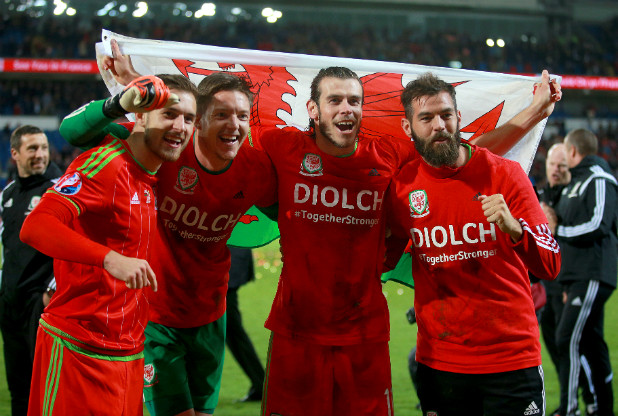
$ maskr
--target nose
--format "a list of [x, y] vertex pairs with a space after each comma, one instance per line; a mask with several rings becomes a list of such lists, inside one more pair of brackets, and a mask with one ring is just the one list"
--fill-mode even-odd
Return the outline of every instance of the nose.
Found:
[[441, 131], [445, 129], [445, 124], [444, 120], [440, 117], [439, 116], [435, 116], [432, 121], [432, 126], [433, 130], [437, 131]]
[[173, 124], [173, 128], [178, 131], [183, 132], [186, 130], [186, 126], [185, 119], [183, 115], [180, 115], [176, 117]]
[[45, 152], [42, 147], [39, 147], [35, 152], [35, 158], [40, 159], [44, 157], [45, 153]]
[[352, 107], [348, 100], [345, 100], [345, 99], [341, 101], [340, 108], [340, 112], [343, 114], [351, 114], [352, 112]]
[[229, 121], [228, 124], [230, 128], [234, 129], [234, 131], [238, 130], [240, 126], [240, 121], [238, 115], [234, 114], [227, 120]]

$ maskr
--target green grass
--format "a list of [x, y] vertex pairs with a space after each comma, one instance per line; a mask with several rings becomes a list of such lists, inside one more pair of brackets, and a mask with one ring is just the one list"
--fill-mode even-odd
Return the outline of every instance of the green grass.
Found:
[[[395, 415], [421, 415], [415, 408], [417, 401], [407, 369], [407, 357], [416, 339], [416, 326], [409, 325], [404, 314], [413, 303], [413, 290], [388, 282], [383, 289], [389, 304], [391, 320], [391, 343], [390, 343]], [[239, 300], [245, 326], [264, 365], [270, 333], [263, 326], [275, 294], [281, 261], [277, 242], [255, 251], [257, 280], [241, 288], [239, 292]], [[249, 387], [249, 382], [230, 354], [226, 354], [219, 404], [216, 414], [222, 416], [257, 416], [261, 408], [258, 403], [237, 404], [233, 402], [245, 395]], [[618, 361], [618, 304], [614, 295], [607, 304], [605, 330], [613, 367]], [[557, 407], [559, 402], [559, 390], [556, 373], [543, 346], [543, 356], [547, 405], [547, 411], [551, 411]], [[4, 361], [0, 354], [0, 415], [10, 415], [10, 400], [3, 369]], [[618, 397], [616, 387], [618, 383], [614, 381], [614, 395]], [[618, 405], [614, 409], [618, 413]]]

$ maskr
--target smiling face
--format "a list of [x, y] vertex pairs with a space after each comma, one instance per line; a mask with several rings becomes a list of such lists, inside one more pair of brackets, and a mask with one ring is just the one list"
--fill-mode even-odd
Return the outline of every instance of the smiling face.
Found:
[[235, 90], [223, 90], [215, 93], [198, 123], [198, 157], [203, 165], [209, 170], [218, 171], [226, 168], [236, 156], [250, 129], [249, 121], [251, 108], [249, 99], [245, 93]]
[[402, 126], [407, 135], [413, 138], [416, 149], [426, 162], [435, 167], [446, 166], [454, 166], [459, 156], [461, 138], [459, 130], [460, 114], [456, 110], [451, 96], [446, 91], [430, 96], [422, 96], [412, 101], [412, 109], [411, 120], [405, 118], [402, 122]]
[[19, 177], [26, 177], [37, 174], [43, 174], [47, 168], [49, 161], [49, 150], [48, 139], [44, 133], [35, 133], [33, 134], [25, 134], [21, 136], [21, 143], [18, 149], [11, 148], [11, 155], [16, 164]]
[[177, 160], [187, 144], [193, 132], [196, 118], [196, 100], [192, 93], [185, 91], [171, 89], [171, 92], [175, 94], [179, 97], [180, 101], [172, 106], [137, 115], [138, 123], [142, 124], [144, 129], [144, 142], [148, 150], [154, 158], [159, 159], [160, 162]]
[[319, 86], [320, 94], [318, 103], [312, 100], [308, 102], [307, 106], [310, 118], [314, 120], [316, 133], [316, 142], [320, 148], [328, 154], [341, 155], [353, 152], [360, 128], [362, 113], [363, 90], [358, 80], [353, 78], [343, 79], [332, 77], [326, 77], [321, 80]]

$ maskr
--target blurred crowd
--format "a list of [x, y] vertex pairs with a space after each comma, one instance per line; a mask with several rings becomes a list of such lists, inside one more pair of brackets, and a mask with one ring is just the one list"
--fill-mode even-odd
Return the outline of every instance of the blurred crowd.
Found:
[[[74, 24], [66, 24], [66, 20], [51, 18], [32, 18], [25, 15], [3, 15], [0, 24], [0, 57], [94, 59], [94, 43], [99, 40], [102, 27], [132, 37], [159, 39], [253, 49], [402, 62], [448, 67], [450, 62], [459, 61], [462, 68], [496, 72], [533, 73], [545, 68], [556, 74], [614, 76], [618, 73], [618, 17], [600, 25], [586, 25], [573, 23], [569, 34], [550, 36], [547, 41], [535, 38], [534, 34], [506, 40], [505, 48], [488, 48], [484, 40], [465, 34], [446, 31], [429, 31], [425, 33], [411, 27], [406, 29], [364, 27], [357, 29], [344, 25], [281, 23], [274, 25], [259, 21], [208, 21], [193, 19], [149, 23], [136, 26], [131, 19], [80, 19]], [[103, 83], [82, 78], [66, 80], [44, 79], [0, 79], [0, 115], [53, 115], [62, 118], [81, 105], [93, 99], [105, 97], [108, 93]], [[618, 173], [618, 122], [596, 132], [600, 142], [600, 154], [608, 160], [614, 171]], [[562, 129], [560, 134], [546, 135], [539, 145], [536, 160], [530, 172], [531, 179], [542, 186], [544, 179], [544, 158], [549, 145], [562, 140], [566, 132]], [[56, 132], [49, 132], [50, 140], [56, 149], [53, 156], [62, 167], [74, 157], [74, 150], [64, 144]], [[0, 133], [0, 178], [6, 177], [9, 165], [8, 138], [12, 126], [6, 126]]]
[[0, 55], [5, 57], [64, 58], [93, 59], [94, 53], [93, 44], [99, 40], [102, 28], [133, 37], [211, 44], [221, 46], [402, 62], [440, 66], [448, 66], [451, 61], [461, 61], [462, 68], [498, 72], [537, 72], [540, 67], [557, 74], [615, 76], [618, 71], [618, 17], [599, 25], [572, 24], [569, 30], [551, 35], [545, 41], [534, 34], [520, 35], [516, 38], [506, 40], [505, 48], [488, 48], [484, 39], [452, 31], [421, 31], [414, 27], [396, 28], [380, 28], [368, 26], [356, 28], [340, 24], [306, 24], [284, 21], [273, 24], [255, 20], [229, 21], [205, 21], [197, 19], [185, 19], [173, 21], [148, 21], [138, 25], [132, 19], [80, 20], [75, 24], [67, 24], [66, 20], [54, 18], [31, 18], [25, 15], [4, 16], [0, 26]]

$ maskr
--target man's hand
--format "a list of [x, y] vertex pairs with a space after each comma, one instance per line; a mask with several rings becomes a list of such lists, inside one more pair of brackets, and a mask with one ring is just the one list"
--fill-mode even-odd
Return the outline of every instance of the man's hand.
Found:
[[555, 79], [550, 81], [548, 70], [543, 70], [540, 83], [535, 83], [533, 94], [533, 101], [531, 105], [536, 108], [541, 119], [548, 117], [553, 111], [556, 102], [561, 100], [562, 94], [561, 87]]
[[501, 231], [507, 233], [511, 238], [515, 242], [519, 241], [523, 233], [523, 229], [520, 223], [511, 214], [502, 194], [496, 194], [488, 196], [484, 195], [478, 198], [482, 205], [483, 212], [489, 223], [495, 223]]
[[152, 75], [137, 78], [129, 83], [121, 93], [107, 99], [103, 106], [103, 112], [107, 118], [118, 118], [128, 113], [143, 113], [175, 104], [179, 102], [178, 96], [171, 93], [169, 89], [160, 78]]
[[112, 39], [110, 43], [112, 51], [112, 57], [106, 56], [102, 59], [103, 67], [105, 70], [109, 70], [112, 74], [117, 82], [122, 85], [127, 85], [132, 81], [141, 76], [134, 68], [130, 56], [122, 54], [119, 46], [116, 40]]
[[152, 286], [153, 291], [157, 292], [157, 283], [155, 274], [146, 260], [135, 258], [126, 257], [112, 250], [104, 257], [103, 268], [107, 271], [115, 278], [125, 282], [126, 286], [130, 289], [139, 289], [148, 286]]

